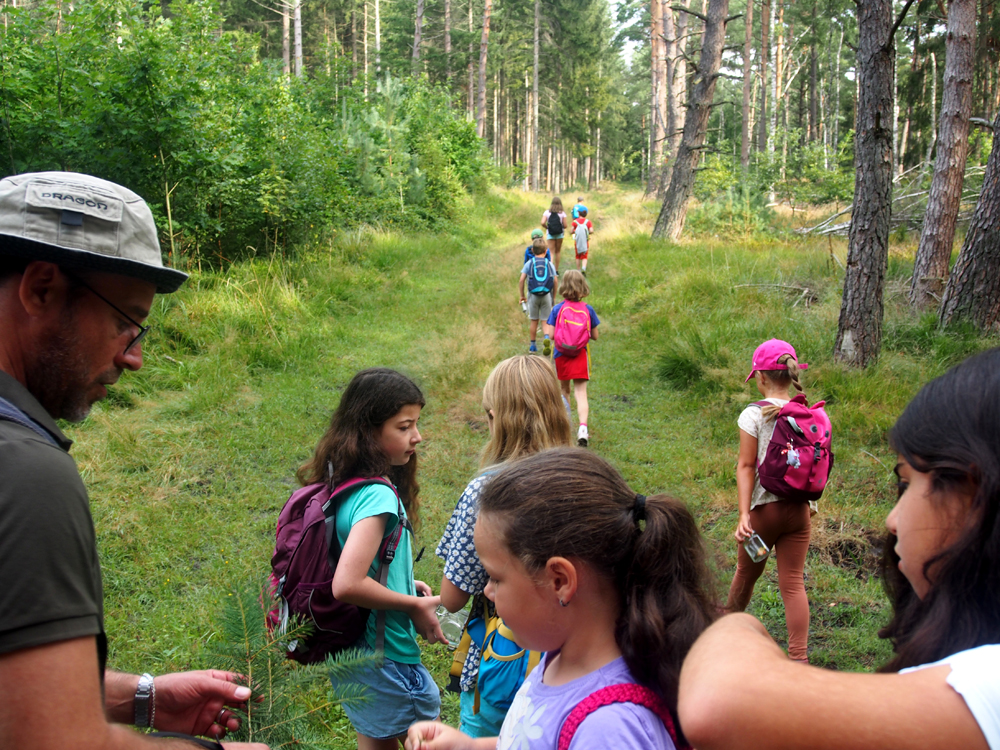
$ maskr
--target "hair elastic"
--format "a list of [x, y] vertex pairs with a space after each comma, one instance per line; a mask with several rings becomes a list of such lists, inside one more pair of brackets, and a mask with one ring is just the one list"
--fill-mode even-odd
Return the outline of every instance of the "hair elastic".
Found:
[[646, 511], [645, 507], [646, 503], [646, 496], [639, 494], [635, 494], [634, 503], [632, 509], [632, 513], [635, 521], [638, 523], [646, 519]]

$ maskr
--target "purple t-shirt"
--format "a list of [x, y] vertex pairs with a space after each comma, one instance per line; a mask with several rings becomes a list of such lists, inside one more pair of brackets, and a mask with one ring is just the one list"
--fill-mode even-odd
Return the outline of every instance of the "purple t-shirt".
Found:
[[[541, 679], [552, 655], [547, 654], [540, 665], [528, 676], [518, 691], [503, 723], [496, 750], [556, 750], [562, 725], [576, 705], [596, 691], [610, 685], [635, 682], [623, 658], [619, 657], [600, 669], [560, 686], [545, 685]], [[629, 703], [618, 703], [597, 709], [580, 724], [570, 745], [571, 750], [606, 750], [610, 748], [641, 748], [645, 750], [674, 750], [674, 745], [661, 719], [647, 708]]]

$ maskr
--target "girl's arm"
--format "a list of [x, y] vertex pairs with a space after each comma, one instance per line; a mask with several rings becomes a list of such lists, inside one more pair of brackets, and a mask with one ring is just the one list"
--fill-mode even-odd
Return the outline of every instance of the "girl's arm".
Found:
[[333, 595], [339, 600], [372, 610], [393, 610], [405, 612], [413, 621], [419, 635], [429, 642], [447, 642], [440, 628], [435, 611], [441, 597], [429, 596], [419, 597], [392, 591], [368, 576], [368, 572], [381, 544], [389, 513], [363, 518], [351, 528], [335, 572], [332, 585]]
[[455, 729], [440, 722], [419, 722], [410, 727], [404, 744], [405, 750], [496, 750], [498, 738], [494, 737], [482, 738], [472, 738]]
[[739, 516], [738, 526], [735, 535], [737, 541], [743, 542], [752, 535], [753, 530], [750, 524], [750, 509], [756, 474], [756, 461], [758, 445], [757, 438], [740, 429], [739, 433], [740, 437], [739, 452], [736, 471], [738, 498]]
[[446, 576], [442, 576], [440, 599], [441, 603], [448, 611], [453, 613], [458, 611], [463, 608], [471, 595], [452, 583]]
[[914, 750], [938, 747], [989, 750], [985, 738], [963, 698], [945, 682], [951, 668], [946, 665], [904, 674], [848, 674], [802, 665], [789, 660], [757, 620], [746, 614], [731, 614], [714, 623], [696, 642], [686, 658], [681, 673], [678, 711], [685, 735], [700, 750], [756, 750], [764, 745], [772, 750], [868, 750], [875, 748]]

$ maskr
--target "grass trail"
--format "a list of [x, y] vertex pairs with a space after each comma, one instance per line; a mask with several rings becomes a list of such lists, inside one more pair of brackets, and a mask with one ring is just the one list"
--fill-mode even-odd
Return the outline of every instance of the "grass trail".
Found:
[[[348, 379], [360, 368], [385, 364], [415, 376], [429, 399], [420, 423], [425, 440], [420, 450], [421, 518], [416, 549], [427, 547], [416, 574], [437, 589], [441, 570], [433, 549], [465, 483], [475, 474], [487, 427], [479, 400], [485, 377], [498, 360], [527, 350], [527, 322], [517, 303], [517, 281], [523, 250], [548, 198], [498, 191], [466, 205], [463, 218], [438, 235], [401, 236], [372, 231], [346, 232], [289, 260], [260, 260], [231, 268], [226, 274], [196, 273], [181, 293], [157, 299], [143, 371], [127, 376], [86, 424], [69, 429], [90, 491], [103, 563], [112, 666], [150, 672], [204, 666], [204, 644], [215, 636], [216, 613], [232, 587], [266, 575], [277, 513], [294, 485], [294, 470], [312, 452]], [[846, 669], [868, 669], [886, 659], [888, 648], [873, 636], [883, 617], [884, 600], [874, 573], [882, 520], [893, 502], [892, 457], [883, 434], [918, 386], [970, 352], [995, 342], [966, 331], [941, 335], [929, 319], [912, 320], [902, 297], [909, 262], [903, 254], [890, 260], [885, 353], [879, 365], [859, 374], [829, 361], [839, 307], [841, 244], [746, 234], [724, 225], [715, 236], [670, 246], [648, 240], [655, 207], [636, 194], [611, 187], [586, 197], [596, 228], [588, 271], [603, 336], [594, 344], [590, 426], [593, 450], [614, 462], [639, 493], [671, 492], [686, 500], [700, 519], [723, 594], [733, 571], [737, 415], [756, 395], [743, 381], [754, 346], [772, 336], [789, 339], [812, 366], [804, 378], [810, 399], [827, 398], [835, 429], [836, 471], [815, 522], [806, 578], [813, 614], [810, 646], [812, 662]], [[773, 565], [758, 584], [752, 607], [780, 641], [786, 635]], [[330, 730], [331, 747], [352, 747], [354, 737], [338, 709], [316, 716]], [[438, 683], [444, 685], [450, 653], [435, 645], [424, 652]], [[443, 716], [454, 719], [457, 704], [448, 697]], [[302, 699], [317, 705], [323, 697], [319, 688]], [[568, 242], [562, 268], [574, 264]]]

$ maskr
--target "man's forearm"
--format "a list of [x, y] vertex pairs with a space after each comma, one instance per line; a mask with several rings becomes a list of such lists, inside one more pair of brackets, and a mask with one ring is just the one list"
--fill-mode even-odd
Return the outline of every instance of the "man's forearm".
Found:
[[116, 723], [132, 725], [134, 721], [134, 701], [139, 679], [138, 675], [105, 670], [105, 709], [108, 719]]

